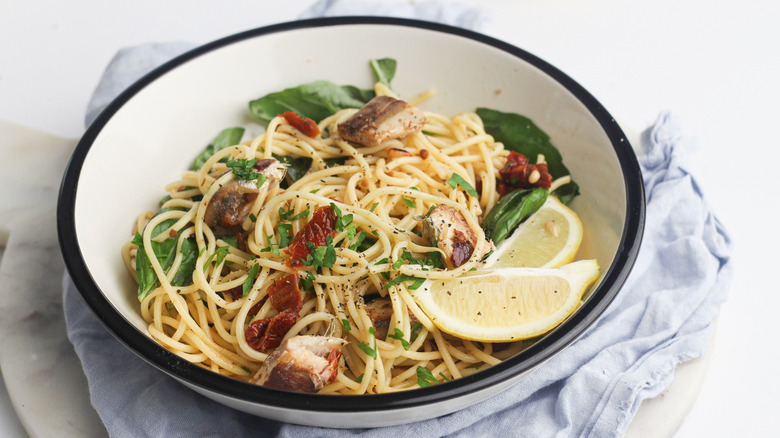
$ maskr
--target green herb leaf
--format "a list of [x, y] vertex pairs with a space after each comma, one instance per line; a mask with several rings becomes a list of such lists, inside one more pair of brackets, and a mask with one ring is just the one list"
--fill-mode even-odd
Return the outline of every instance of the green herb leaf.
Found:
[[[139, 300], [143, 300], [150, 292], [160, 284], [156, 274], [146, 253], [141, 234], [137, 233], [132, 242], [139, 246], [136, 255], [136, 273], [139, 285], [138, 290], [138, 294]], [[167, 273], [171, 267], [176, 254], [178, 238], [171, 237], [159, 242], [151, 240], [151, 249], [164, 271]], [[152, 231], [151, 236], [153, 238], [164, 232], [168, 232], [171, 226], [175, 224], [177, 220], [175, 218], [171, 218], [156, 225]], [[197, 252], [197, 246], [193, 250], [188, 243], [185, 248], [183, 243], [183, 247], [187, 251], [184, 255], [187, 262], [178, 281], [185, 283], [187, 278], [186, 271], [192, 256], [188, 252]], [[157, 211], [156, 216], [172, 209], [164, 208]], [[191, 284], [191, 273], [190, 271], [189, 283], [179, 285], [186, 285]]]
[[228, 254], [230, 247], [228, 246], [221, 246], [216, 248], [215, 252], [210, 255], [207, 259], [204, 265], [204, 270], [209, 266], [213, 258], [216, 260], [215, 266], [219, 266]]
[[323, 246], [316, 246], [311, 242], [305, 242], [310, 251], [303, 263], [305, 265], [315, 267], [315, 268], [322, 267], [332, 268], [337, 259], [335, 248], [334, 249], [332, 236], [326, 236], [326, 244]]
[[193, 239], [184, 239], [181, 246], [182, 260], [178, 270], [172, 279], [171, 284], [175, 286], [187, 286], [193, 283], [192, 274], [194, 270], [198, 256], [198, 250], [196, 241]]
[[479, 196], [473, 186], [461, 176], [455, 173], [453, 173], [447, 183], [455, 190], [457, 186], [461, 186], [469, 195], [475, 198]]
[[421, 387], [426, 387], [435, 384], [439, 383], [433, 375], [431, 371], [424, 367], [419, 366], [416, 368], [416, 372], [418, 381], [418, 385]]
[[350, 250], [362, 252], [359, 249], [366, 238], [368, 234], [364, 231], [360, 231], [357, 235], [355, 240], [353, 244], [349, 246]]
[[413, 200], [402, 197], [402, 200], [405, 205], [410, 208], [416, 208], [416, 204]]
[[390, 83], [395, 75], [397, 64], [397, 60], [390, 58], [383, 58], [381, 59], [371, 60], [370, 65], [375, 75], [377, 81], [390, 88]]
[[281, 223], [277, 225], [277, 230], [279, 234], [279, 247], [282, 248], [288, 247], [292, 239], [290, 232], [293, 224], [287, 223]]
[[292, 207], [288, 210], [285, 211], [281, 206], [278, 211], [280, 221], [285, 221], [290, 222], [294, 221], [308, 217], [310, 210], [310, 206], [307, 205], [306, 209], [300, 213], [294, 216], [294, 211]]
[[409, 343], [404, 337], [404, 332], [397, 328], [396, 327], [393, 334], [389, 334], [388, 337], [391, 338], [396, 339], [400, 341], [405, 351], [409, 349]]
[[356, 383], [361, 383], [363, 379], [364, 375], [363, 373], [359, 375], [355, 380]]
[[418, 322], [418, 323], [411, 327], [410, 341], [413, 342], [416, 340], [423, 326], [422, 324]]
[[288, 111], [295, 111], [304, 118], [310, 118], [318, 123], [327, 117], [345, 108], [359, 108], [375, 96], [373, 89], [367, 89], [363, 90], [349, 85], [340, 86], [328, 81], [321, 80], [308, 83], [266, 95], [249, 103], [250, 110], [258, 119], [268, 122], [278, 115]]
[[280, 155], [272, 154], [273, 157], [280, 162], [287, 165], [285, 179], [280, 183], [280, 187], [284, 189], [305, 175], [310, 169], [312, 162], [312, 158], [308, 157], [288, 155]]
[[546, 202], [548, 195], [548, 190], [543, 188], [537, 188], [528, 191], [507, 207], [507, 211], [496, 217], [490, 229], [485, 231], [487, 238], [491, 239], [495, 245], [499, 244], [507, 237], [524, 221], [539, 209]]
[[[229, 160], [225, 163], [227, 167], [231, 168], [236, 179], [243, 180], [256, 180], [260, 174], [253, 169], [253, 167], [256, 163], [258, 159], [245, 159], [241, 159], [233, 160]], [[258, 181], [258, 187], [263, 184]]]
[[[478, 108], [476, 112], [482, 120], [487, 133], [494, 137], [497, 142], [503, 143], [506, 148], [520, 153], [528, 157], [531, 162], [535, 164], [536, 158], [539, 154], [544, 155], [551, 176], [555, 179], [571, 174], [563, 163], [562, 155], [552, 143], [549, 136], [527, 117], [513, 113], [505, 113], [495, 110], [484, 108]], [[579, 186], [573, 181], [556, 190], [554, 194], [565, 204], [579, 194]]]
[[385, 289], [389, 289], [390, 287], [403, 282], [411, 281], [414, 282], [406, 287], [411, 290], [415, 290], [419, 288], [423, 284], [425, 280], [424, 278], [419, 278], [407, 275], [408, 274], [400, 274], [384, 286]]
[[210, 157], [220, 150], [238, 144], [243, 136], [245, 130], [241, 127], [233, 127], [222, 130], [217, 136], [194, 160], [190, 166], [189, 170], [199, 170], [206, 162]]
[[358, 345], [359, 348], [363, 351], [369, 356], [375, 359], [377, 358], [377, 353], [375, 349], [371, 347], [367, 344], [365, 342], [361, 341]]
[[333, 209], [336, 215], [336, 219], [335, 226], [336, 230], [343, 231], [346, 227], [352, 223], [353, 219], [353, 214], [344, 215], [337, 205], [334, 203], [330, 203], [331, 208]]
[[349, 332], [351, 331], [351, 327], [350, 323], [348, 319], [342, 319], [343, 329], [344, 332]]
[[247, 279], [243, 282], [243, 297], [247, 296], [251, 290], [257, 277], [258, 272], [259, 268], [259, 264], [254, 264], [249, 270]]

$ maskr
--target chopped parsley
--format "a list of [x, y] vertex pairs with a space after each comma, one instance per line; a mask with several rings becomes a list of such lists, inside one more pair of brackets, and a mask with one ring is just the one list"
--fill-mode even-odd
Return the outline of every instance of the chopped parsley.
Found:
[[420, 387], [426, 387], [435, 384], [439, 383], [433, 375], [431, 371], [426, 368], [422, 366], [418, 366], [416, 369], [417, 378], [417, 382]]
[[333, 245], [333, 241], [332, 236], [326, 236], [326, 244], [323, 246], [316, 246], [311, 242], [308, 241], [304, 243], [309, 247], [310, 252], [302, 263], [307, 266], [311, 266], [315, 268], [322, 267], [332, 268], [336, 261], [336, 253], [335, 248]]
[[357, 233], [356, 239], [353, 244], [349, 246], [349, 249], [354, 251], [359, 250], [360, 247], [363, 242], [367, 236], [367, 233], [364, 231], [359, 231], [361, 232]]
[[342, 319], [343, 331], [345, 332], [349, 332], [351, 331], [351, 327], [350, 323], [348, 319]]
[[377, 353], [375, 349], [371, 347], [363, 341], [361, 341], [358, 345], [358, 347], [362, 350], [369, 356], [376, 360], [377, 357]]
[[353, 214], [348, 214], [344, 215], [341, 210], [337, 207], [335, 203], [330, 203], [331, 208], [333, 209], [336, 215], [336, 219], [335, 226], [336, 230], [343, 231], [346, 227], [352, 223], [353, 219]]
[[411, 290], [415, 290], [419, 288], [425, 281], [425, 279], [411, 276], [406, 274], [401, 274], [389, 282], [383, 287], [388, 290], [390, 287], [398, 284], [402, 282], [406, 282], [410, 281], [414, 282], [406, 287]]
[[409, 343], [404, 337], [404, 332], [397, 328], [396, 327], [393, 334], [389, 334], [388, 337], [391, 338], [396, 339], [400, 341], [405, 351], [409, 349]]
[[315, 276], [311, 271], [307, 271], [305, 276], [301, 279], [301, 285], [303, 290], [309, 290], [313, 285], [316, 280]]
[[[257, 159], [238, 159], [236, 160], [229, 160], [225, 163], [227, 167], [231, 168], [236, 179], [243, 180], [256, 180], [260, 174], [253, 169], [253, 166], [257, 163]], [[264, 177], [262, 182], [258, 181], [258, 188], [265, 181]]]
[[226, 257], [228, 255], [230, 246], [220, 246], [208, 257], [204, 266], [204, 270], [209, 266], [212, 260], [216, 257], [215, 262], [218, 267]]
[[418, 323], [411, 327], [411, 331], [410, 338], [411, 342], [414, 342], [417, 338], [422, 328], [422, 324], [418, 322]]
[[[362, 350], [368, 355], [374, 359], [377, 359], [376, 343], [376, 339], [374, 337], [374, 345], [372, 349], [369, 345], [362, 341], [357, 346]], [[369, 327], [368, 332], [373, 336], [375, 335], [375, 331], [373, 327]]]
[[279, 247], [282, 248], [288, 247], [292, 239], [290, 232], [293, 224], [285, 223], [281, 223], [277, 225], [277, 230], [279, 234]]
[[250, 269], [248, 273], [248, 277], [243, 284], [243, 297], [247, 296], [251, 290], [253, 286], [257, 276], [259, 268], [259, 264], [254, 264]]
[[307, 204], [307, 208], [299, 214], [295, 215], [292, 207], [285, 211], [283, 207], [280, 207], [278, 211], [280, 221], [285, 221], [289, 222], [298, 220], [304, 218], [308, 217], [310, 210], [310, 208]]

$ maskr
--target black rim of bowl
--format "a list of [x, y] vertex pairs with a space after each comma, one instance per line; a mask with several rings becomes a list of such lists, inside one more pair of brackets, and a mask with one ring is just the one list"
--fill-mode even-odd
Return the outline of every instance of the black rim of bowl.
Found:
[[[561, 71], [539, 58], [521, 49], [491, 37], [464, 29], [426, 21], [381, 17], [364, 17], [360, 16], [311, 19], [277, 24], [235, 34], [196, 48], [175, 58], [138, 80], [110, 103], [89, 127], [75, 149], [62, 181], [57, 209], [57, 224], [60, 247], [69, 273], [81, 295], [98, 319], [119, 340], [145, 360], [168, 374], [197, 387], [248, 403], [312, 412], [357, 412], [388, 411], [437, 403], [491, 387], [531, 369], [560, 351], [576, 339], [600, 316], [622, 287], [637, 256], [643, 231], [645, 210], [644, 188], [638, 163], [629, 143], [615, 120], [589, 92]], [[75, 204], [81, 168], [92, 144], [111, 117], [138, 92], [165, 73], [191, 60], [232, 43], [269, 34], [306, 28], [357, 25], [365, 24], [415, 27], [454, 35], [483, 43], [527, 61], [557, 81], [585, 105], [598, 121], [612, 143], [624, 176], [627, 201], [626, 219], [617, 254], [602, 282], [580, 309], [560, 326], [523, 352], [483, 371], [453, 381], [405, 392], [370, 395], [324, 395], [287, 392], [264, 388], [220, 375], [176, 356], [139, 331], [117, 311], [103, 295], [86, 265], [77, 241], [75, 223]]]

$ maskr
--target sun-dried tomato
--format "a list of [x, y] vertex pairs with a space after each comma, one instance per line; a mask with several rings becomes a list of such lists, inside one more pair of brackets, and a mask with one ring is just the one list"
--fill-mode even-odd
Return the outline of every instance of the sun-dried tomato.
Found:
[[[292, 274], [276, 281], [269, 287], [268, 293], [271, 304], [279, 313], [270, 319], [257, 320], [251, 323], [245, 332], [245, 338], [250, 347], [259, 351], [264, 351], [279, 346], [284, 336], [297, 321], [302, 305], [302, 294], [299, 288], [299, 279], [296, 274]], [[250, 310], [250, 314], [256, 314], [260, 307], [260, 303], [256, 303]]]
[[315, 246], [324, 246], [326, 242], [326, 237], [335, 235], [336, 215], [331, 206], [324, 206], [316, 209], [311, 220], [297, 233], [288, 247], [285, 252], [292, 257], [287, 261], [288, 266], [295, 268], [299, 267], [311, 252], [307, 242], [311, 242]]
[[[518, 152], [512, 151], [508, 155], [506, 165], [499, 172], [503, 185], [511, 187], [509, 188], [499, 186], [499, 193], [504, 194], [509, 192], [513, 189], [524, 189], [536, 187], [549, 188], [552, 182], [552, 178], [548, 171], [547, 163], [534, 164], [530, 164], [528, 158]], [[538, 176], [530, 183], [529, 178], [535, 171], [538, 172]]]
[[292, 309], [281, 312], [269, 319], [258, 320], [251, 323], [245, 332], [245, 338], [249, 346], [258, 351], [266, 351], [278, 347], [286, 333], [293, 327], [299, 317], [298, 313], [299, 309]]
[[320, 132], [318, 125], [310, 118], [305, 118], [305, 119], [296, 113], [291, 111], [287, 111], [282, 114], [286, 121], [292, 126], [308, 137], [315, 138]]
[[299, 309], [302, 304], [302, 294], [299, 285], [299, 278], [296, 274], [291, 274], [273, 282], [269, 288], [268, 293], [272, 306], [278, 311], [282, 311], [292, 309]]

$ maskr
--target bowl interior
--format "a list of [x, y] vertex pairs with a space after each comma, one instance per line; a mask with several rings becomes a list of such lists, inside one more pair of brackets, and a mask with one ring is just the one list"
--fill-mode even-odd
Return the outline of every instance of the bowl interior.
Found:
[[74, 195], [73, 214], [75, 238], [89, 276], [117, 314], [146, 335], [146, 324], [141, 317], [134, 284], [121, 261], [120, 248], [128, 239], [136, 216], [144, 210], [156, 210], [164, 185], [177, 179], [194, 157], [222, 128], [254, 122], [248, 110], [248, 101], [271, 92], [319, 79], [367, 88], [373, 84], [368, 60], [391, 56], [399, 61], [392, 87], [404, 99], [431, 88], [438, 93], [421, 108], [449, 115], [484, 107], [520, 113], [530, 118], [547, 132], [564, 157], [564, 162], [581, 188], [581, 194], [571, 205], [584, 222], [585, 232], [579, 257], [598, 259], [604, 279], [613, 263], [625, 249], [621, 244], [628, 211], [624, 165], [614, 146], [615, 135], [623, 135], [615, 125], [608, 136], [604, 124], [614, 123], [599, 105], [596, 116], [581, 100], [584, 90], [542, 61], [517, 50], [511, 52], [495, 43], [465, 37], [459, 32], [443, 32], [439, 29], [374, 22], [332, 26], [295, 27], [292, 31], [257, 32], [238, 35], [195, 50], [147, 77], [121, 96], [97, 120], [77, 150], [77, 160], [84, 158]]

